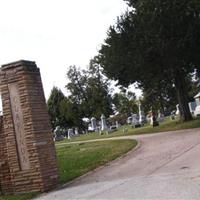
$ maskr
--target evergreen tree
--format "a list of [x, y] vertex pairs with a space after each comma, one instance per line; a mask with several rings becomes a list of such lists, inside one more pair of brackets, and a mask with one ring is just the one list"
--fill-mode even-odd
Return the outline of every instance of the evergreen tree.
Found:
[[[108, 76], [119, 81], [119, 83], [126, 86], [136, 81], [141, 88], [150, 88], [149, 84], [153, 90], [163, 90], [166, 88], [165, 83], [171, 87], [176, 87], [176, 94], [180, 109], [181, 119], [184, 121], [191, 120], [192, 118], [188, 105], [188, 101], [187, 78], [188, 74], [193, 73], [195, 69], [199, 69], [200, 63], [200, 59], [199, 55], [200, 51], [200, 2], [195, 0], [178, 0], [174, 1], [168, 0], [127, 0], [127, 1], [132, 9], [121, 17], [118, 20], [117, 24], [109, 29], [108, 36], [99, 52], [98, 61], [101, 65]], [[160, 88], [157, 87], [160, 82]]]
[[60, 126], [64, 123], [60, 113], [60, 104], [61, 102], [65, 97], [61, 90], [56, 87], [52, 87], [54, 88], [51, 90], [50, 96], [47, 102], [47, 106], [51, 121], [52, 127], [54, 130], [56, 126]]

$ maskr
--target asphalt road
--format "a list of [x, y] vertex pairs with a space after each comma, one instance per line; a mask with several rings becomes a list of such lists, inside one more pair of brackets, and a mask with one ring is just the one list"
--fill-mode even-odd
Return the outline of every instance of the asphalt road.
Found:
[[130, 152], [124, 157], [115, 161], [104, 167], [102, 167], [82, 177], [77, 179], [64, 187], [50, 193], [40, 196], [37, 200], [52, 200], [81, 199], [154, 199], [158, 200], [163, 199], [179, 199], [181, 200], [200, 199], [200, 129], [189, 129], [191, 130], [186, 130], [148, 135], [121, 137], [121, 139], [130, 138], [139, 140], [139, 145], [137, 149]]

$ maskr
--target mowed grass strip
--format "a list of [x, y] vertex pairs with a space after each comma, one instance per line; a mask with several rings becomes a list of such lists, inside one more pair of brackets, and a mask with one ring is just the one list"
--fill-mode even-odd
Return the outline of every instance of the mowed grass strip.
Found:
[[[75, 137], [70, 140], [66, 140], [59, 142], [57, 142], [57, 144], [68, 143], [76, 141], [83, 141], [97, 139], [108, 138], [121, 136], [130, 135], [149, 134], [154, 133], [172, 131], [186, 129], [199, 128], [200, 126], [200, 117], [188, 122], [182, 122], [179, 120], [173, 120], [173, 121], [168, 118], [157, 127], [152, 127], [152, 126], [148, 124], [143, 127], [139, 128], [132, 128], [130, 125], [122, 126], [119, 130], [112, 133], [107, 134], [105, 133], [101, 135], [98, 133], [91, 133], [84, 135], [78, 136], [80, 137]], [[123, 130], [125, 127], [128, 131], [125, 133], [123, 133]]]
[[135, 140], [118, 140], [116, 141], [103, 141], [88, 143], [84, 143], [67, 145], [62, 147], [57, 147], [57, 153], [59, 165], [60, 181], [61, 183], [65, 183], [70, 181], [77, 177], [78, 177], [96, 168], [109, 162], [126, 153], [132, 149], [138, 144]]
[[196, 119], [187, 122], [183, 122], [179, 120], [173, 120], [173, 121], [169, 119], [162, 123], [160, 123], [160, 125], [156, 127], [152, 127], [151, 125], [146, 126], [140, 129], [133, 129], [128, 132], [127, 135], [131, 135], [146, 134], [161, 132], [173, 131], [180, 130], [196, 128], [199, 128], [200, 126], [200, 118], [196, 118]]
[[29, 200], [36, 196], [37, 196], [38, 193], [27, 193], [25, 194], [15, 195], [11, 195], [1, 196], [0, 194], [0, 200]]

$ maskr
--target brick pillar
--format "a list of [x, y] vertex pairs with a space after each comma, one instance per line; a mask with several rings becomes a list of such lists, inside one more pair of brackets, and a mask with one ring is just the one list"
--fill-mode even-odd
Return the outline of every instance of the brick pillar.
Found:
[[26, 61], [22, 60], [14, 63], [3, 65], [0, 71], [0, 81], [3, 109], [3, 126], [0, 132], [0, 144], [2, 141], [4, 145], [0, 148], [0, 154], [4, 154], [4, 159], [0, 166], [1, 171], [0, 176], [1, 186], [4, 193], [17, 193], [35, 191], [47, 191], [55, 187], [58, 182], [58, 172], [57, 168], [55, 148], [51, 132], [51, 127], [45, 101], [45, 99], [41, 79], [40, 72], [35, 63], [35, 62]]

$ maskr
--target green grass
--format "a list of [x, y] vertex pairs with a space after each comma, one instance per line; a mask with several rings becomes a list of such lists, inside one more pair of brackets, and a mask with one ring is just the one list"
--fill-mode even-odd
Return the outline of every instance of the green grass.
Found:
[[178, 130], [187, 129], [197, 128], [200, 127], [200, 118], [187, 122], [182, 122], [179, 120], [173, 120], [175, 121], [168, 120], [165, 122], [164, 123], [160, 123], [160, 126], [155, 127], [149, 126], [143, 127], [143, 128], [132, 131], [129, 132], [128, 135], [141, 134], [155, 133], [160, 132], [174, 131]]
[[0, 200], [29, 200], [36, 196], [38, 194], [36, 193], [26, 193], [24, 194], [16, 195], [12, 195], [0, 196]]
[[124, 140], [122, 141], [103, 141], [88, 143], [84, 143], [67, 145], [63, 147], [57, 147], [57, 153], [59, 165], [60, 179], [60, 183], [65, 183], [90, 171], [110, 161], [115, 159], [120, 156], [124, 154], [133, 148], [137, 145], [137, 142], [132, 140]]
[[[182, 122], [178, 120], [171, 121], [170, 119], [166, 119], [166, 121], [162, 123], [157, 127], [153, 127], [149, 125], [145, 125], [144, 127], [140, 128], [133, 128], [130, 126], [124, 126], [119, 129], [119, 130], [112, 133], [107, 134], [105, 133], [102, 135], [101, 135], [97, 133], [91, 133], [72, 138], [69, 142], [69, 140], [65, 140], [61, 142], [57, 142], [57, 144], [67, 143], [77, 141], [84, 141], [89, 140], [106, 138], [122, 136], [127, 135], [133, 135], [146, 134], [162, 132], [168, 131], [172, 131], [184, 129], [196, 128], [200, 127], [200, 118], [198, 118], [188, 122]], [[127, 133], [123, 133], [123, 128], [127, 128], [128, 130], [128, 132]]]
[[[94, 169], [111, 161], [124, 154], [136, 146], [137, 142], [134, 140], [119, 140], [117, 141], [103, 141], [88, 143], [73, 144], [69, 144], [63, 147], [56, 147], [59, 166], [60, 179], [60, 183], [66, 183]], [[11, 196], [0, 196], [0, 200], [27, 200], [31, 199], [37, 195], [37, 193], [28, 193], [26, 194], [17, 195]]]

